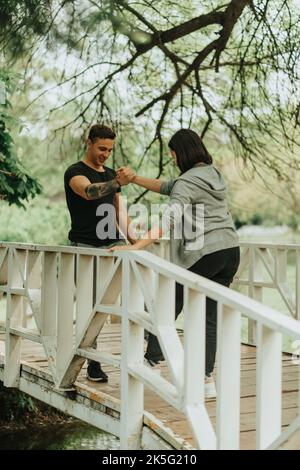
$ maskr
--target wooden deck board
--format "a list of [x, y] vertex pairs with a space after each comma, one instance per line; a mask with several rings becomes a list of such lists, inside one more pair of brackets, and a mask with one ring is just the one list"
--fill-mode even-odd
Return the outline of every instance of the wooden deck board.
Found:
[[[241, 374], [241, 427], [240, 440], [242, 449], [255, 449], [255, 444], [256, 372], [256, 348], [243, 344], [242, 349]], [[195, 444], [193, 439], [191, 430], [183, 414], [174, 409], [151, 391], [145, 388], [145, 409], [161, 420], [177, 434], [193, 445]], [[282, 396], [282, 422], [283, 428], [291, 423], [297, 414], [299, 374], [299, 367], [292, 364], [290, 355], [282, 355], [282, 364], [283, 391]], [[96, 397], [98, 391], [120, 400], [120, 373], [118, 369], [104, 365], [103, 369], [109, 374], [109, 381], [105, 383], [92, 383], [86, 379], [86, 364], [78, 376], [77, 383], [93, 389]], [[119, 323], [105, 326], [98, 340], [98, 349], [113, 354], [121, 354], [120, 327]], [[47, 371], [48, 365], [41, 345], [23, 339], [22, 346], [22, 359], [34, 367]], [[214, 399], [206, 402], [208, 412], [212, 420], [212, 423], [215, 427], [216, 411], [216, 403]], [[5, 348], [2, 335], [0, 339], [0, 355], [4, 355]], [[165, 364], [162, 368], [162, 375], [167, 378], [169, 377], [167, 366]]]

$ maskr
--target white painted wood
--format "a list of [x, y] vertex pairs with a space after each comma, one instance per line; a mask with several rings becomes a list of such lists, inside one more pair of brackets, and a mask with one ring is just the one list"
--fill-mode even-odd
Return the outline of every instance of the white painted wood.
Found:
[[[255, 283], [255, 287], [260, 288], [276, 288], [276, 284], [272, 282], [260, 281], [256, 281]], [[249, 286], [249, 280], [243, 279], [245, 280], [235, 280], [233, 283], [233, 285], [247, 286]]]
[[[235, 309], [240, 310], [242, 305], [244, 314], [257, 321], [258, 317], [254, 314], [258, 307], [249, 298], [247, 306], [243, 300], [245, 296], [221, 286], [216, 287], [214, 282], [204, 279], [199, 280], [199, 276], [185, 270], [151, 254], [143, 251], [133, 251], [130, 255], [131, 259], [138, 261], [141, 264], [157, 271], [167, 276], [171, 276], [175, 280], [184, 284], [188, 287], [196, 290], [200, 290], [207, 296], [213, 299], [222, 301], [225, 297], [227, 305]], [[0, 246], [14, 246], [43, 251], [47, 251], [71, 253], [93, 254], [101, 252], [101, 256], [109, 258], [111, 255], [107, 251], [103, 250], [63, 247], [49, 247], [44, 245], [6, 244], [1, 243]], [[276, 314], [275, 310], [265, 306], [262, 315], [262, 322], [272, 329], [273, 327], [276, 329], [276, 325], [287, 331], [282, 331], [286, 334], [289, 334], [290, 326], [279, 324], [276, 319]], [[285, 245], [265, 244], [246, 244], [250, 246], [261, 246], [269, 249], [270, 246], [281, 247], [285, 247]], [[295, 249], [299, 245], [286, 245], [286, 248]], [[273, 319], [272, 312], [275, 313], [275, 320]], [[269, 322], [267, 317], [272, 317], [272, 320]], [[125, 254], [119, 254], [120, 259]]]
[[195, 291], [186, 288], [184, 292], [184, 341], [185, 345], [184, 350], [184, 396], [185, 405], [200, 403], [204, 403], [205, 360], [206, 316], [206, 300], [205, 295]]
[[150, 429], [145, 426], [144, 426], [142, 430], [141, 443], [141, 450], [172, 450], [172, 446], [162, 439], [155, 433]]
[[[6, 328], [5, 337], [5, 358], [4, 385], [7, 387], [13, 387], [17, 388], [19, 386], [20, 372], [21, 348], [21, 337], [13, 334], [10, 330], [10, 328], [17, 328], [22, 327], [23, 319], [23, 306], [22, 297], [11, 293], [8, 287], [7, 294]], [[23, 286], [22, 272], [20, 272], [20, 266], [17, 266], [17, 261], [12, 250], [9, 250], [8, 255], [8, 286], [14, 285], [17, 287]]]
[[8, 292], [8, 289], [12, 295], [13, 294], [21, 296], [25, 296], [26, 294], [26, 289], [22, 288], [12, 288], [4, 286], [6, 287], [0, 287], [0, 292]]
[[[50, 251], [54, 252], [75, 253], [73, 254], [79, 253], [97, 255], [101, 255], [101, 257], [111, 257], [111, 254], [104, 249], [94, 248], [75, 247], [67, 246], [55, 246], [39, 244], [18, 243], [10, 242], [0, 242], [0, 247], [9, 247], [36, 250], [41, 252], [46, 251], [50, 252]], [[259, 242], [240, 242], [240, 246], [243, 248], [252, 247], [264, 248], [268, 249], [273, 248], [278, 248], [291, 250], [294, 249], [299, 248], [299, 244], [279, 243], [273, 243], [269, 242], [265, 243]], [[159, 257], [153, 255], [149, 255], [157, 258]]]
[[282, 364], [281, 360], [282, 342], [282, 334], [259, 325], [258, 329], [257, 348], [257, 388], [256, 392], [257, 398], [257, 449], [266, 449], [274, 440], [278, 438], [281, 432], [281, 385], [282, 377], [281, 372]]
[[287, 249], [275, 249], [275, 278], [277, 283], [276, 287], [292, 316], [296, 317], [296, 309], [295, 298], [292, 294], [287, 283]]
[[13, 249], [12, 251], [14, 268], [12, 272], [11, 284], [11, 287], [16, 287], [23, 288], [25, 287], [26, 265], [26, 250], [17, 250]]
[[5, 368], [4, 385], [7, 387], [11, 387], [18, 388], [19, 384], [21, 352], [21, 337], [14, 334], [11, 328], [21, 328], [23, 319], [22, 297], [8, 293], [7, 300], [7, 311], [5, 341]]
[[271, 279], [275, 280], [275, 268], [276, 270], [275, 263], [275, 257], [274, 250], [261, 247], [256, 247], [256, 252], [258, 256], [261, 260], [263, 264], [266, 271]]
[[217, 361], [218, 365], [217, 376], [217, 391], [218, 395], [217, 404], [217, 431], [218, 449], [222, 450], [239, 449], [240, 429], [240, 378], [241, 356], [241, 342], [240, 338], [241, 332], [241, 314], [219, 302], [218, 307], [218, 346]]
[[[99, 295], [99, 298], [88, 319], [84, 330], [84, 334], [77, 344], [80, 347], [87, 347], [91, 346], [99, 334], [104, 325], [107, 318], [107, 313], [101, 311], [103, 306], [105, 311], [106, 310], [112, 311], [112, 306], [116, 304], [122, 289], [122, 267], [119, 260], [115, 263], [106, 263], [107, 260], [101, 260], [100, 264], [101, 268], [100, 270], [101, 278], [101, 291]], [[116, 313], [119, 313], [119, 305], [116, 305]], [[102, 285], [102, 279], [104, 279], [103, 284], [103, 288]], [[101, 310], [97, 309], [100, 305]], [[112, 257], [109, 261], [113, 260]]]
[[296, 434], [300, 432], [300, 416], [296, 416], [298, 417], [286, 428], [284, 430], [281, 434], [272, 444], [268, 446], [267, 450], [299, 450], [300, 437], [299, 433], [298, 435], [297, 442], [297, 448], [293, 448], [293, 449], [290, 448], [291, 444], [294, 440], [293, 438]]
[[285, 283], [287, 279], [287, 250], [285, 249], [276, 249], [275, 256], [275, 277], [277, 282], [280, 283]]
[[142, 310], [144, 306], [144, 300], [130, 265], [129, 258], [123, 259], [123, 268], [122, 305], [123, 309], [122, 318], [122, 349], [121, 372], [121, 439], [120, 443], [121, 449], [139, 449], [141, 445], [141, 438], [143, 423], [144, 399], [144, 388], [142, 383], [129, 373], [137, 367], [143, 367], [144, 343], [144, 331], [142, 327], [134, 323], [128, 319], [128, 312], [131, 310]]
[[65, 371], [67, 358], [72, 354], [73, 346], [73, 319], [74, 297], [74, 255], [66, 254], [60, 254], [59, 257], [58, 282], [58, 301], [57, 324], [57, 344], [56, 367], [57, 376], [62, 377]]
[[156, 328], [153, 324], [151, 320], [150, 314], [147, 312], [143, 311], [141, 312], [129, 312], [129, 319], [135, 323], [136, 323], [143, 327], [146, 331], [150, 332], [155, 335], [157, 334]]
[[261, 304], [237, 292], [220, 285], [216, 286], [214, 282], [204, 278], [201, 278], [195, 274], [173, 265], [164, 260], [158, 259], [154, 256], [146, 252], [133, 251], [131, 256], [140, 263], [153, 269], [163, 275], [169, 276], [178, 282], [182, 283], [187, 287], [203, 292], [208, 297], [221, 302], [225, 299], [227, 305], [235, 310], [240, 311], [246, 316], [255, 321], [261, 321], [263, 324], [271, 329], [280, 330], [282, 333], [293, 336], [295, 331], [299, 332], [299, 324], [291, 318], [286, 317], [283, 319], [281, 314], [269, 307]]
[[191, 445], [181, 437], [176, 434], [168, 427], [157, 418], [157, 417], [146, 411], [144, 413], [144, 425], [151, 430], [155, 432], [155, 434], [159, 435], [163, 440], [167, 442], [171, 445], [173, 449], [182, 450], [194, 450], [194, 447]]
[[57, 301], [57, 254], [50, 252], [44, 252], [42, 258], [42, 281], [41, 288], [42, 286], [41, 305], [41, 320], [40, 325], [41, 331], [41, 335], [47, 337], [54, 337], [56, 334]]
[[300, 250], [297, 250], [296, 253], [296, 318], [299, 322], [300, 318]]
[[[107, 267], [106, 263], [101, 262], [102, 268], [102, 274], [105, 279], [104, 283], [107, 290], [102, 289], [99, 295], [99, 301], [101, 298], [102, 305], [107, 303], [110, 306], [116, 302], [120, 294], [122, 282], [122, 268], [121, 268], [120, 260], [116, 263], [110, 263]], [[82, 337], [77, 338], [75, 348], [84, 349], [92, 346], [100, 333], [106, 321], [107, 317], [106, 313], [99, 312], [95, 306], [89, 316], [83, 329]], [[66, 361], [65, 370], [56, 384], [62, 388], [71, 388], [85, 361], [83, 357], [74, 355], [72, 351]], [[108, 267], [109, 271], [105, 270]]]
[[34, 319], [37, 326], [41, 327], [41, 297], [42, 293], [41, 289], [29, 289], [25, 291], [27, 297], [26, 301], [27, 300], [31, 311], [34, 316]]
[[30, 330], [26, 328], [20, 327], [15, 328], [11, 327], [10, 328], [10, 333], [16, 336], [19, 336], [25, 339], [38, 343], [42, 343], [42, 340], [37, 330]]
[[82, 255], [78, 255], [77, 258], [76, 289], [76, 337], [78, 341], [82, 335], [87, 320], [93, 308], [93, 279], [94, 261], [94, 257], [90, 256]]
[[0, 249], [0, 286], [2, 285], [6, 285], [7, 283], [8, 278], [7, 265], [7, 261], [8, 257], [7, 254], [8, 250], [7, 247], [3, 247], [1, 248]]
[[241, 250], [241, 257], [239, 267], [235, 277], [235, 279], [237, 279], [239, 283], [241, 282], [241, 278], [244, 273], [246, 269], [249, 264], [249, 248], [247, 247], [243, 249], [245, 250]]
[[33, 397], [43, 402], [48, 404], [65, 413], [90, 424], [104, 431], [119, 437], [119, 421], [106, 413], [95, 410], [95, 408], [90, 406], [90, 400], [88, 400], [83, 403], [78, 402], [68, 398], [66, 394], [61, 394], [54, 389], [50, 389], [22, 378], [20, 382], [19, 390], [24, 392]]
[[143, 294], [145, 303], [151, 318], [153, 318], [156, 316], [155, 307], [155, 300], [153, 294], [153, 272], [146, 267], [138, 264], [134, 262], [131, 262], [131, 266], [133, 270]]
[[[41, 321], [40, 317], [41, 307], [41, 288], [42, 266], [42, 257], [40, 252], [27, 250], [26, 253], [26, 277], [25, 282], [26, 296], [24, 308], [25, 315], [24, 316], [25, 321], [23, 326], [26, 326], [26, 321], [34, 321], [36, 327], [40, 327]], [[37, 323], [35, 317], [39, 318]]]
[[[259, 247], [256, 245], [249, 244], [249, 249], [252, 254], [255, 253], [255, 256], [252, 256], [250, 262], [249, 279], [240, 279], [237, 275], [233, 285], [249, 285], [249, 295], [259, 301], [262, 299], [262, 293], [256, 288], [262, 288], [264, 287], [276, 289], [290, 312], [291, 316], [296, 317], [296, 303], [295, 296], [288, 285], [287, 278], [287, 249], [284, 248], [271, 245], [267, 248], [264, 246]], [[263, 268], [264, 268], [270, 278], [271, 282], [264, 280], [257, 280], [257, 273], [254, 277], [254, 271]], [[251, 332], [252, 343], [254, 340], [255, 332]], [[241, 265], [244, 262], [242, 253]], [[260, 262], [262, 263], [260, 267]]]
[[112, 315], [116, 315], [120, 316], [122, 314], [122, 310], [121, 306], [114, 304], [96, 304], [94, 308], [95, 308], [95, 310], [99, 312], [108, 314]]
[[197, 436], [197, 448], [204, 450], [216, 450], [216, 438], [214, 430], [205, 406], [201, 404], [196, 405], [190, 404], [186, 406], [186, 414], [189, 421], [193, 429], [197, 429], [196, 438]]
[[76, 354], [83, 357], [87, 359], [93, 360], [98, 362], [108, 364], [115, 367], [120, 368], [121, 356], [119, 355], [113, 355], [108, 353], [102, 352], [100, 352], [92, 348], [79, 348], [76, 350]]
[[[250, 248], [249, 251], [250, 266], [249, 267], [249, 288], [248, 295], [259, 302], [263, 303], [263, 288], [258, 286], [256, 282], [263, 282], [262, 267], [262, 262], [260, 258], [256, 248]], [[248, 343], [254, 345], [256, 344], [256, 324], [252, 320], [248, 320]]]
[[[38, 266], [28, 289], [30, 257], [33, 261], [38, 259], [38, 251], [43, 252], [42, 313], [42, 332], [53, 332], [50, 336], [43, 335], [42, 340], [51, 366], [51, 356], [55, 356], [54, 337], [61, 344], [62, 335], [60, 325], [56, 336], [56, 325], [52, 317], [45, 319], [46, 297], [56, 314], [56, 291], [59, 284], [59, 308], [67, 304], [71, 313], [66, 315], [68, 322], [63, 322], [69, 350], [62, 354], [64, 366], [56, 383], [62, 386], [72, 386], [83, 363], [87, 357], [92, 357], [117, 367], [120, 358], [94, 351], [90, 346], [102, 327], [108, 314], [121, 313], [123, 318], [123, 333], [122, 363], [123, 391], [122, 408], [129, 421], [122, 424], [124, 448], [138, 448], [142, 431], [143, 399], [143, 383], [176, 408], [184, 411], [197, 437], [198, 448], [215, 448], [216, 444], [213, 429], [205, 409], [202, 383], [198, 392], [199, 382], [192, 389], [192, 367], [187, 356], [193, 361], [193, 353], [199, 354], [200, 344], [194, 345], [196, 327], [204, 320], [197, 317], [197, 307], [207, 295], [225, 306], [222, 315], [221, 341], [220, 377], [217, 381], [219, 401], [218, 430], [220, 439], [218, 448], [234, 448], [238, 433], [237, 412], [229, 413], [233, 402], [238, 400], [237, 385], [232, 386], [232, 380], [225, 381], [225, 373], [237, 383], [238, 367], [236, 351], [239, 345], [239, 312], [262, 325], [260, 342], [263, 346], [260, 352], [258, 389], [263, 392], [260, 396], [258, 421], [260, 425], [259, 445], [264, 448], [274, 442], [274, 428], [280, 435], [279, 416], [280, 405], [278, 383], [278, 362], [281, 367], [280, 345], [276, 342], [280, 333], [288, 334], [294, 339], [300, 339], [300, 323], [242, 295], [171, 264], [145, 252], [132, 252], [111, 255], [101, 250], [60, 247], [41, 247], [19, 244], [0, 244], [2, 250], [8, 246], [17, 250], [14, 262], [15, 269], [12, 273], [12, 282], [1, 288], [11, 299], [26, 295], [31, 297], [38, 280]], [[70, 286], [74, 278], [70, 274], [70, 263], [73, 253], [79, 253], [87, 259], [96, 256], [100, 257], [99, 272], [104, 272], [104, 276], [99, 276], [97, 306], [89, 313], [86, 307], [87, 322], [82, 327], [82, 336], [78, 335], [76, 349], [70, 348], [73, 334], [73, 311], [70, 307], [71, 303]], [[290, 294], [285, 291], [286, 246], [247, 245], [250, 250], [255, 247], [260, 273], [254, 262], [251, 268], [252, 290], [254, 297], [260, 298], [261, 290], [255, 291], [270, 283], [262, 279], [262, 266], [272, 272], [271, 281], [276, 277], [278, 290], [287, 300]], [[157, 332], [172, 375], [173, 385], [143, 365], [143, 328]], [[174, 326], [174, 284], [177, 280], [185, 285], [186, 308], [190, 313], [185, 328], [186, 368], [183, 367], [183, 350]], [[11, 314], [22, 309], [14, 309], [12, 302], [9, 308], [9, 330], [11, 346], [16, 336], [38, 341], [37, 334], [21, 327], [20, 316]], [[117, 303], [122, 283], [121, 262], [126, 263], [123, 274], [128, 272], [129, 276], [123, 276], [122, 297], [122, 310]], [[273, 267], [270, 254], [272, 250], [283, 250]], [[56, 269], [56, 252], [65, 261], [60, 267], [58, 281]], [[275, 397], [267, 407], [263, 406], [275, 386]], [[265, 424], [273, 412], [272, 433]], [[144, 301], [149, 304], [152, 315], [144, 311]], [[224, 432], [231, 423], [230, 437]], [[152, 279], [157, 279], [157, 287], [153, 286]], [[154, 301], [159, 305], [159, 309], [153, 308]], [[267, 371], [268, 382], [262, 371]], [[27, 250], [27, 267], [24, 271]], [[92, 270], [83, 268], [83, 273]], [[203, 369], [203, 359], [199, 367]], [[67, 301], [62, 297], [66, 293]], [[52, 339], [52, 350], [49, 345]]]
[[[62, 411], [86, 422], [100, 429], [115, 435], [119, 437], [120, 428], [119, 423], [119, 414], [117, 410], [119, 409], [119, 400], [111, 401], [114, 400], [104, 394], [101, 398], [101, 402], [97, 403], [97, 408], [91, 406], [89, 398], [93, 392], [93, 389], [82, 385], [77, 390], [78, 400], [74, 401], [74, 395], [71, 399], [64, 393], [59, 391], [48, 385], [50, 376], [45, 380], [46, 373], [42, 372], [35, 378], [35, 382], [28, 380], [29, 376], [33, 377], [33, 372], [38, 372], [30, 367], [24, 365], [22, 375], [20, 382], [20, 390]], [[143, 432], [146, 427], [152, 434], [152, 438], [158, 437], [159, 441], [158, 449], [166, 449], [165, 443], [169, 443], [171, 449], [186, 450], [193, 450], [192, 446], [175, 434], [160, 421], [149, 413], [145, 412], [143, 418], [144, 425]], [[2, 378], [3, 372], [0, 367], [0, 381]]]
[[42, 258], [41, 253], [34, 251], [28, 251], [27, 256], [26, 282], [26, 289], [41, 289], [42, 262]]
[[[98, 293], [99, 292], [96, 302], [97, 304], [104, 303], [111, 303], [113, 302], [108, 302], [107, 297], [109, 296], [110, 290], [111, 285], [114, 278], [120, 276], [120, 264], [121, 260], [119, 258], [115, 263], [115, 259], [112, 257], [108, 258], [100, 258], [99, 269]], [[106, 299], [103, 300], [104, 295], [106, 295]], [[116, 297], [113, 295], [114, 298], [118, 298]]]
[[183, 390], [184, 376], [184, 357], [182, 345], [175, 327], [175, 283], [173, 279], [159, 274], [156, 278], [156, 284], [155, 288], [156, 292], [155, 304], [157, 331], [157, 335], [166, 361], [167, 361], [171, 374], [173, 383], [177, 388], [179, 394], [182, 394]]
[[183, 412], [184, 411], [182, 403], [176, 387], [165, 379], [160, 375], [150, 368], [145, 365], [141, 364], [139, 365], [135, 363], [134, 365], [128, 367], [128, 370], [132, 376], [145, 385], [149, 389], [156, 393], [158, 395], [164, 400], [178, 410]]

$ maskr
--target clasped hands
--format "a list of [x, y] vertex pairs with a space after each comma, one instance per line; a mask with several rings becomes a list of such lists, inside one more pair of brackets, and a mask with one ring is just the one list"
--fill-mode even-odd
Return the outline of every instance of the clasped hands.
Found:
[[135, 171], [133, 170], [129, 167], [120, 167], [117, 171], [117, 180], [118, 182], [121, 186], [129, 184], [131, 182], [133, 182], [136, 175]]

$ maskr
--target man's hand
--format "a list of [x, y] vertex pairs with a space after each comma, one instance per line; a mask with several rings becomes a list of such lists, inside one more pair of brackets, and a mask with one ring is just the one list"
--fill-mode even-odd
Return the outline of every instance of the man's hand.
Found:
[[122, 167], [117, 170], [117, 180], [121, 186], [124, 185], [126, 185], [133, 181], [136, 175], [136, 173], [129, 167]]

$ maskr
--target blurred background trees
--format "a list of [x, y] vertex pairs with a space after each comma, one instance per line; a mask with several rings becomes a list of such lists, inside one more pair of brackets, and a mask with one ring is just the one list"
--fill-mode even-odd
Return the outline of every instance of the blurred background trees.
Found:
[[[214, 157], [216, 165], [222, 168], [229, 181], [232, 212], [238, 224], [253, 222], [267, 224], [286, 223], [297, 228], [300, 209], [297, 196], [299, 189], [299, 44], [300, 0], [229, 0], [225, 2], [214, 0], [175, 2], [171, 0], [148, 1], [102, 0], [47, 1], [37, 0], [0, 2], [0, 54], [3, 70], [18, 75], [18, 87], [12, 98], [11, 115], [22, 124], [12, 125], [9, 134], [15, 143], [16, 154], [28, 172], [41, 182], [45, 193], [26, 206], [33, 216], [35, 229], [22, 216], [17, 216], [18, 230], [1, 223], [0, 238], [61, 243], [66, 241], [69, 221], [64, 202], [62, 174], [67, 166], [81, 157], [84, 151], [84, 138], [90, 125], [95, 122], [104, 122], [115, 127], [118, 136], [116, 150], [111, 158], [111, 166], [131, 165], [141, 174], [153, 177], [167, 177], [178, 174], [170, 162], [167, 143], [172, 133], [181, 127], [192, 127], [201, 134]], [[125, 191], [131, 202], [141, 200], [145, 202], [158, 201], [159, 196], [142, 192], [140, 188], [128, 186]], [[1, 201], [1, 219], [5, 221], [6, 204]], [[39, 188], [33, 184], [31, 194], [39, 193]]]

